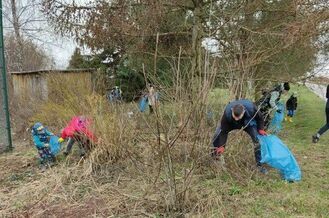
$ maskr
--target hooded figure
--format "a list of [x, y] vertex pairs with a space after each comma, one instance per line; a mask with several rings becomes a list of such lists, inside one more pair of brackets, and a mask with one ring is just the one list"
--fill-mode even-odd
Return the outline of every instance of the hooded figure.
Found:
[[66, 139], [69, 138], [66, 151], [65, 150], [64, 154], [67, 155], [71, 152], [73, 144], [77, 141], [80, 149], [80, 155], [83, 156], [85, 155], [85, 149], [89, 150], [92, 146], [97, 140], [95, 136], [91, 130], [90, 129], [91, 124], [91, 120], [83, 116], [74, 116], [68, 124], [63, 130], [61, 136], [58, 141], [61, 143]]
[[54, 136], [54, 134], [49, 131], [39, 122], [38, 122], [34, 124], [32, 128], [32, 135], [33, 141], [35, 145], [38, 150], [38, 152], [40, 159], [41, 164], [44, 164], [48, 162], [53, 162], [55, 158], [55, 155], [51, 153], [49, 146], [51, 136]]
[[285, 119], [286, 121], [293, 122], [292, 119], [292, 118], [295, 114], [295, 112], [297, 108], [297, 94], [298, 93], [294, 92], [287, 101], [286, 103], [287, 115]]

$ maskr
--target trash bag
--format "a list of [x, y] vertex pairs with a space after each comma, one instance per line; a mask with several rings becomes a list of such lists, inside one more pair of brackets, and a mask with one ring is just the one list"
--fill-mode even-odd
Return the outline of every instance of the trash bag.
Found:
[[148, 100], [147, 96], [146, 96], [142, 97], [142, 98], [139, 104], [139, 108], [141, 112], [144, 112], [146, 110], [147, 106]]
[[272, 120], [271, 121], [269, 128], [274, 133], [276, 134], [281, 131], [282, 127], [282, 123], [284, 119], [284, 113], [285, 109], [284, 104], [280, 103], [278, 103], [278, 110], [281, 110], [281, 113], [280, 113], [276, 111]]
[[264, 136], [258, 135], [261, 147], [261, 155], [262, 157], [260, 162], [265, 163], [269, 165], [274, 168], [279, 170], [283, 179], [291, 182], [296, 181], [301, 181], [301, 171], [299, 166], [296, 160], [293, 155], [289, 149], [278, 137], [274, 135], [270, 135]]
[[55, 156], [59, 153], [61, 149], [61, 145], [58, 141], [59, 138], [56, 136], [51, 136], [49, 142], [49, 148], [52, 155]]

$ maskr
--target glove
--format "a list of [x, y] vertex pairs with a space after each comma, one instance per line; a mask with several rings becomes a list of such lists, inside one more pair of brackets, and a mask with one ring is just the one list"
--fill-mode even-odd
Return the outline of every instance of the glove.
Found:
[[60, 143], [64, 142], [64, 139], [63, 138], [59, 138], [58, 141]]
[[259, 134], [263, 136], [266, 136], [268, 134], [263, 130], [262, 129], [258, 131]]
[[282, 113], [282, 111], [283, 110], [279, 109], [275, 112]]
[[221, 147], [217, 147], [215, 150], [215, 154], [218, 155], [222, 155], [220, 154], [224, 153], [225, 148], [222, 146]]

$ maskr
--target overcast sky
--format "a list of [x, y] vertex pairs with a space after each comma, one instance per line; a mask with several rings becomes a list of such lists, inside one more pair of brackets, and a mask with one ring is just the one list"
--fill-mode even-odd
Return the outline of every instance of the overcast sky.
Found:
[[54, 42], [56, 43], [48, 44], [43, 44], [44, 48], [48, 54], [54, 58], [56, 68], [61, 69], [65, 69], [68, 65], [70, 58], [73, 53], [76, 46], [73, 39], [58, 37], [58, 39]]
[[[54, 33], [41, 12], [32, 7], [31, 6], [32, 10], [27, 10], [24, 12], [25, 17], [29, 17], [38, 18], [34, 20], [45, 20], [40, 23], [29, 23], [27, 28], [31, 29], [35, 28], [36, 29], [41, 27], [45, 31], [39, 32], [33, 35], [33, 32], [28, 32], [25, 34], [31, 34], [30, 38], [35, 38], [35, 42], [41, 46], [55, 61], [55, 67], [58, 69], [63, 69], [67, 67], [70, 58], [73, 53], [76, 46], [73, 38], [64, 38]], [[10, 11], [11, 11], [10, 4], [10, 0], [3, 0], [4, 4], [4, 25], [5, 27], [4, 32], [7, 33], [13, 31], [10, 21], [11, 16]], [[202, 42], [203, 46], [211, 51], [209, 52], [220, 54], [220, 51], [218, 51], [218, 43], [214, 40], [209, 39]], [[322, 62], [322, 66], [314, 70], [320, 74], [329, 76], [329, 65], [328, 61], [324, 63], [323, 58], [319, 58], [320, 62]], [[22, 8], [22, 6], [31, 4], [31, 2], [37, 2], [37, 0], [17, 0], [18, 4], [18, 8]], [[76, 2], [81, 4], [90, 1], [86, 0], [76, 0]], [[73, 0], [67, 0], [69, 2]]]
[[[46, 51], [46, 53], [54, 59], [56, 68], [61, 69], [66, 68], [69, 60], [76, 46], [74, 42], [74, 39], [64, 38], [54, 33], [52, 28], [49, 25], [45, 16], [41, 13], [40, 9], [39, 0], [16, 0], [17, 8], [17, 12], [20, 16], [19, 20], [20, 24], [24, 24], [21, 27], [21, 34], [25, 37], [31, 39], [42, 48]], [[3, 12], [4, 30], [4, 34], [12, 33], [14, 31], [12, 23], [11, 5], [10, 0], [3, 0]], [[83, 2], [86, 0], [81, 0], [79, 1]]]

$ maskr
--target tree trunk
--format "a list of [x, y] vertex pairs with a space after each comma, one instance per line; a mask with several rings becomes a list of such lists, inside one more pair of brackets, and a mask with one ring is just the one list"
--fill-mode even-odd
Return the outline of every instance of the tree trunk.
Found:
[[195, 109], [192, 120], [191, 124], [194, 128], [198, 128], [201, 122], [202, 118], [202, 114], [203, 102], [199, 102], [196, 104], [198, 96], [202, 91], [203, 86], [202, 81], [203, 83], [202, 76], [202, 50], [201, 46], [203, 34], [202, 31], [203, 30], [202, 23], [202, 14], [203, 0], [192, 0], [193, 4], [193, 21], [192, 36], [191, 59], [191, 74], [189, 77], [191, 81], [189, 81], [189, 86], [190, 92], [189, 97], [192, 104], [195, 105]]
[[16, 39], [18, 44], [17, 50], [18, 60], [19, 60], [17, 64], [18, 66], [19, 71], [22, 71], [23, 69], [23, 41], [20, 33], [20, 29], [19, 18], [17, 14], [17, 11], [16, 0], [11, 0], [11, 4], [12, 14], [13, 24], [15, 36]]
[[[247, 83], [248, 78], [251, 76], [252, 69], [250, 61], [249, 53], [251, 49], [250, 40], [250, 36], [249, 32], [242, 28], [239, 31], [239, 41], [240, 47], [239, 52], [236, 56], [237, 60], [236, 61], [238, 69], [237, 90], [235, 90], [235, 96], [236, 100], [241, 99], [243, 99], [247, 97], [248, 88]], [[247, 0], [246, 2], [247, 6], [245, 10], [245, 19], [243, 23], [243, 25], [248, 27], [252, 27], [252, 24], [253, 20], [251, 12], [249, 12], [248, 7], [249, 2]]]
[[202, 0], [195, 0], [194, 3], [193, 20], [192, 41], [192, 68], [191, 70], [193, 74], [193, 76], [200, 77], [201, 77], [201, 51], [202, 31]]

